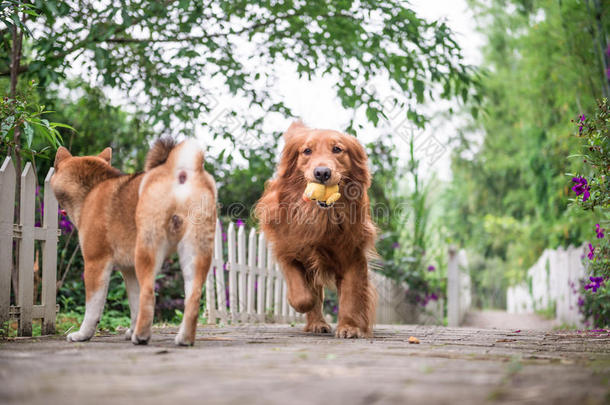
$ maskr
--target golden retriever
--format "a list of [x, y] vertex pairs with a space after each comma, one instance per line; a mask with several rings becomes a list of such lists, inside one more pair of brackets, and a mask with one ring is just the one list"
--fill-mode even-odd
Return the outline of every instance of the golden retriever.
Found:
[[[255, 212], [262, 229], [272, 246], [274, 253], [286, 279], [288, 300], [295, 310], [306, 315], [305, 332], [330, 333], [331, 328], [322, 316], [324, 286], [336, 286], [339, 298], [338, 321], [336, 336], [340, 338], [371, 337], [375, 313], [376, 297], [375, 290], [369, 279], [368, 262], [374, 251], [376, 228], [371, 219], [367, 191], [371, 182], [365, 150], [355, 137], [331, 130], [311, 129], [299, 121], [292, 124], [284, 134], [285, 144], [277, 172], [277, 177], [267, 182], [263, 196], [257, 204]], [[303, 192], [309, 182], [315, 182], [330, 186], [338, 184], [341, 198], [332, 205], [303, 199]]]

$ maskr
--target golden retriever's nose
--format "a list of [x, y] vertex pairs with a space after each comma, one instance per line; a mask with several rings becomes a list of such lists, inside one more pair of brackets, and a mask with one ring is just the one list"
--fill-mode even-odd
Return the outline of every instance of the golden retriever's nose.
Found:
[[331, 169], [327, 167], [321, 166], [314, 168], [314, 176], [316, 180], [323, 184], [324, 183], [331, 177]]

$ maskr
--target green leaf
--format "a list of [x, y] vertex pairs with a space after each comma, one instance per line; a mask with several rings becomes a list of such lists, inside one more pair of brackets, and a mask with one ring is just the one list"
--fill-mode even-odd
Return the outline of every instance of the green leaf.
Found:
[[78, 133], [78, 131], [74, 128], [71, 126], [67, 124], [59, 123], [55, 122], [51, 122], [50, 125], [50, 127], [55, 128], [57, 128], [56, 127], [69, 129], [75, 132], [76, 133]]
[[379, 119], [379, 110], [371, 107], [367, 107], [366, 110], [366, 115], [369, 121], [370, 121], [376, 126], [377, 126]]
[[29, 150], [31, 147], [34, 135], [34, 131], [33, 129], [28, 122], [25, 122], [23, 127], [24, 131], [24, 134], [26, 138], [26, 144]]

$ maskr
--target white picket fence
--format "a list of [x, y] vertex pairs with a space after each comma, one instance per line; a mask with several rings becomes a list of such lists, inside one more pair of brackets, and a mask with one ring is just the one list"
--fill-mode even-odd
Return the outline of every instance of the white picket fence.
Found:
[[[263, 234], [258, 234], [253, 228], [248, 231], [245, 226], [237, 226], [231, 222], [226, 232], [226, 243], [223, 239], [223, 230], [221, 222], [217, 220], [215, 237], [214, 258], [206, 283], [206, 321], [211, 324], [219, 322], [272, 322], [283, 323], [304, 321], [304, 315], [296, 313], [288, 303], [286, 285], [279, 267]], [[376, 323], [442, 323], [442, 302], [431, 302], [426, 309], [405, 307], [405, 288], [401, 288], [392, 280], [378, 273], [371, 272], [371, 278], [377, 289], [378, 297]]]
[[528, 282], [511, 287], [507, 291], [507, 312], [512, 313], [532, 313], [538, 310], [545, 310], [555, 305], [555, 315], [558, 322], [576, 326], [582, 326], [582, 321], [578, 306], [578, 297], [579, 281], [587, 276], [586, 269], [583, 263], [582, 258], [585, 253], [585, 247], [570, 247], [567, 249], [545, 250], [536, 263], [528, 271]]
[[447, 310], [448, 326], [455, 327], [460, 326], [471, 306], [471, 280], [469, 272], [468, 262], [466, 253], [463, 249], [458, 251], [454, 247], [450, 247], [448, 260], [447, 289]]
[[303, 314], [297, 314], [288, 303], [286, 286], [278, 265], [273, 258], [271, 250], [266, 242], [263, 234], [259, 234], [252, 228], [248, 233], [245, 226], [239, 226], [237, 232], [235, 224], [231, 223], [226, 233], [227, 258], [225, 259], [223, 235], [221, 222], [217, 220], [215, 237], [214, 258], [206, 283], [206, 315], [208, 323], [225, 322], [285, 322], [302, 321]]
[[[10, 319], [18, 319], [18, 336], [32, 336], [32, 319], [42, 319], [41, 334], [54, 334], [57, 307], [56, 302], [56, 271], [58, 228], [58, 204], [49, 184], [54, 168], [49, 169], [45, 182], [44, 209], [43, 227], [35, 227], [36, 183], [36, 177], [31, 164], [27, 163], [21, 175], [20, 223], [14, 225], [16, 172], [12, 159], [7, 156], [0, 169], [0, 328], [3, 328]], [[41, 304], [34, 303], [35, 249], [35, 241], [42, 241], [42, 257]], [[18, 269], [19, 279], [15, 305], [11, 305], [11, 276], [13, 264], [13, 243], [17, 239], [19, 256]]]

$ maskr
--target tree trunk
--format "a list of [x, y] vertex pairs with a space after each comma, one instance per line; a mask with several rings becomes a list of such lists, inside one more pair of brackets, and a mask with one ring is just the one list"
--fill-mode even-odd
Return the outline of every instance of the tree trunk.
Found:
[[[20, 62], [22, 54], [22, 44], [23, 34], [15, 24], [12, 29], [12, 44], [11, 53], [10, 76], [10, 98], [16, 103], [16, 98], [18, 81]], [[16, 126], [14, 132], [14, 142], [15, 146], [13, 152], [17, 174], [16, 183], [16, 193], [15, 218], [16, 224], [20, 222], [21, 171], [22, 169], [21, 146], [21, 134], [20, 127]], [[17, 264], [19, 261], [19, 241], [17, 240], [11, 279], [14, 295], [16, 298], [18, 293], [18, 269]], [[17, 16], [19, 11], [15, 10]]]

